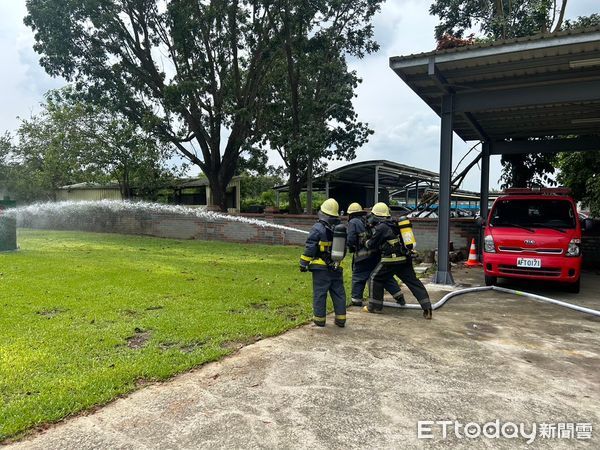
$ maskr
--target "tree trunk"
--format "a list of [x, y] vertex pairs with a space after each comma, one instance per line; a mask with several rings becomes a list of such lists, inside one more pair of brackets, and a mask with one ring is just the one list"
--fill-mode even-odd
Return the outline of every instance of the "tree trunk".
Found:
[[[207, 202], [209, 206], [217, 206], [221, 212], [227, 212], [227, 187], [235, 174], [242, 137], [238, 127], [234, 125], [232, 132], [228, 140], [227, 146], [222, 157], [217, 149], [212, 148], [210, 153], [214, 156], [211, 160], [209, 171], [204, 171], [208, 178], [211, 191], [211, 195]], [[219, 145], [217, 140], [215, 146]]]
[[122, 173], [122, 179], [120, 183], [120, 186], [121, 196], [123, 200], [130, 200], [132, 196], [131, 187], [129, 181], [129, 172], [127, 168], [128, 167], [124, 167]]
[[289, 189], [288, 193], [289, 201], [289, 212], [293, 214], [302, 214], [303, 212], [300, 196], [301, 192], [301, 183], [299, 180], [298, 172], [298, 168], [294, 160], [289, 167]]
[[554, 32], [560, 31], [563, 23], [566, 10], [567, 2], [569, 0], [563, 0], [561, 6], [559, 17], [554, 29], [551, 31]]

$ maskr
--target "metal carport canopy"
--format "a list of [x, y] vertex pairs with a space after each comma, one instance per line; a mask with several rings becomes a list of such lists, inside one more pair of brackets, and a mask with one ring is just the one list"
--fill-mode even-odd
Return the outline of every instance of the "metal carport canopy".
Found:
[[399, 77], [441, 117], [440, 170], [440, 213], [438, 233], [439, 262], [435, 282], [442, 283], [453, 283], [448, 263], [450, 178], [452, 162], [452, 131], [465, 141], [480, 140], [484, 142], [482, 154], [482, 217], [487, 203], [489, 184], [489, 154], [502, 154], [594, 150], [600, 149], [600, 27], [546, 34], [413, 55], [390, 58], [390, 66]]
[[[438, 174], [434, 172], [386, 160], [370, 160], [349, 164], [333, 170], [313, 180], [313, 190], [328, 190], [329, 184], [349, 184], [367, 187], [372, 187], [376, 186], [390, 188], [394, 188], [403, 187], [416, 180], [437, 183], [438, 179]], [[286, 192], [290, 185], [275, 186], [274, 190]], [[305, 182], [302, 189], [306, 188]]]

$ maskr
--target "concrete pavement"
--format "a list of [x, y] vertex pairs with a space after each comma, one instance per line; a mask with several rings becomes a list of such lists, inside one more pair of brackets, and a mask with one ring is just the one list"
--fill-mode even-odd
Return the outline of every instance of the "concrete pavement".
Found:
[[[248, 346], [229, 357], [163, 383], [150, 385], [87, 416], [74, 418], [8, 447], [16, 449], [93, 449], [274, 448], [446, 448], [524, 448], [526, 439], [457, 438], [453, 433], [443, 440], [440, 427], [433, 427], [434, 440], [417, 439], [417, 420], [457, 420], [482, 424], [489, 421], [537, 423], [593, 423], [592, 440], [535, 438], [533, 448], [600, 447], [600, 319], [575, 312], [498, 293], [488, 292], [456, 298], [434, 314], [434, 321], [424, 321], [418, 311], [387, 310], [381, 315], [368, 314], [351, 307], [346, 329], [334, 327], [331, 318], [325, 330], [308, 326]], [[529, 288], [546, 295], [600, 309], [600, 275], [586, 273], [580, 295], [567, 294], [545, 286], [528, 284]], [[481, 283], [481, 271], [455, 270], [455, 278], [466, 285]], [[445, 292], [431, 289], [432, 298], [438, 300]]]

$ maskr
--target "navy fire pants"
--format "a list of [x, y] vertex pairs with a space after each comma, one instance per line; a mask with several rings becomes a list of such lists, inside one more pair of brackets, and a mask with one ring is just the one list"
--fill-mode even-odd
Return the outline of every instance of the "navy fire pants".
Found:
[[423, 310], [431, 308], [431, 304], [428, 293], [423, 284], [416, 275], [410, 258], [407, 262], [397, 263], [379, 263], [371, 275], [369, 282], [369, 305], [373, 310], [380, 311], [383, 307], [384, 284], [395, 275], [404, 283], [415, 297]]
[[316, 324], [325, 324], [326, 318], [326, 311], [327, 293], [329, 292], [333, 302], [336, 322], [345, 323], [346, 319], [346, 296], [343, 281], [343, 273], [342, 269], [335, 270], [327, 269], [317, 269], [311, 271], [313, 279], [313, 311], [314, 315], [313, 320]]
[[[363, 261], [353, 263], [352, 284], [352, 292], [351, 297], [355, 300], [362, 300], [364, 291], [366, 284], [379, 261], [378, 258], [370, 258]], [[385, 280], [384, 285], [384, 289], [388, 291], [392, 296], [396, 297], [401, 291], [400, 287], [393, 276]]]

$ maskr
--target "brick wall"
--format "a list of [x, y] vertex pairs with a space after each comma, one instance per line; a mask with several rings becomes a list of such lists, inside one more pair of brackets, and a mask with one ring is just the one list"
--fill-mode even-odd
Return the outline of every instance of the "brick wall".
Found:
[[[307, 234], [294, 231], [266, 227], [251, 223], [234, 222], [223, 219], [207, 220], [191, 215], [173, 214], [157, 212], [125, 212], [99, 209], [88, 215], [69, 214], [65, 215], [37, 215], [33, 212], [20, 216], [18, 226], [28, 228], [101, 232], [125, 234], [147, 235], [168, 238], [230, 241], [244, 243], [255, 243], [285, 245], [303, 245]], [[450, 238], [456, 250], [464, 250], [467, 255], [471, 240], [478, 237], [479, 228], [473, 219], [451, 219]], [[232, 217], [262, 220], [276, 224], [308, 231], [316, 221], [316, 216], [253, 214], [240, 214]], [[413, 228], [417, 241], [417, 248], [420, 253], [437, 248], [437, 219], [412, 219]], [[585, 256], [584, 263], [586, 267], [600, 267], [600, 226], [596, 233], [585, 233], [582, 242], [582, 249]]]
[[[31, 211], [19, 218], [19, 226], [31, 228], [65, 230], [73, 230], [127, 234], [136, 234], [179, 239], [221, 240], [234, 242], [294, 245], [302, 245], [306, 239], [306, 234], [293, 231], [266, 227], [251, 223], [234, 222], [223, 219], [206, 220], [195, 216], [142, 211], [128, 212], [99, 209], [90, 214], [38, 215]], [[241, 214], [232, 217], [239, 218], [255, 219], [301, 230], [308, 231], [317, 220], [316, 216], [293, 215]], [[413, 219], [413, 227], [420, 251], [436, 249], [437, 244], [437, 219]], [[451, 225], [451, 239], [457, 249], [468, 248], [471, 238], [477, 236], [477, 228], [471, 219], [453, 219]]]
[[[91, 214], [53, 215], [38, 215], [31, 211], [19, 217], [19, 227], [39, 229], [70, 230], [126, 234], [147, 235], [167, 238], [184, 239], [216, 240], [249, 243], [276, 244], [284, 245], [297, 244], [303, 244], [307, 234], [294, 231], [267, 227], [249, 223], [235, 222], [224, 219], [213, 219], [209, 221], [192, 215], [184, 215], [154, 212], [122, 212], [107, 210], [97, 210]], [[302, 224], [302, 229], [309, 229], [308, 221]]]

